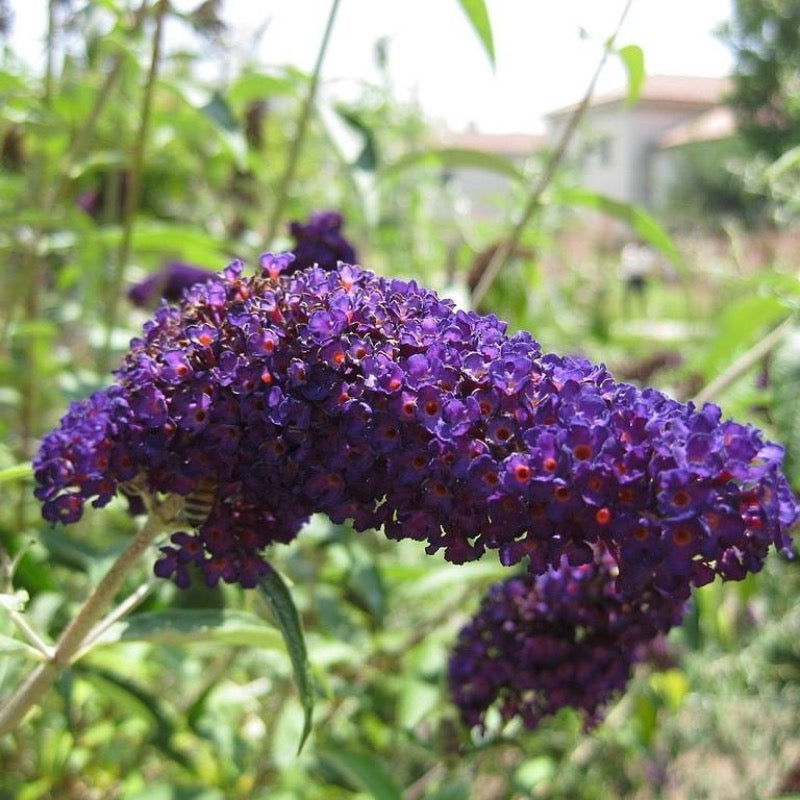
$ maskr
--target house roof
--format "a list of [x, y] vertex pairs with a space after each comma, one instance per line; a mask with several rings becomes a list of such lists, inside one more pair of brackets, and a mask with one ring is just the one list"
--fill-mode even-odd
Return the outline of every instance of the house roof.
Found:
[[445, 131], [439, 134], [437, 138], [439, 146], [454, 148], [476, 149], [484, 151], [512, 157], [519, 156], [526, 156], [543, 147], [546, 142], [546, 136], [524, 133], [505, 133], [501, 134], [487, 133], [482, 133], [476, 130], [467, 130], [460, 132]]
[[671, 128], [657, 140], [658, 149], [666, 149], [694, 142], [713, 141], [729, 137], [736, 131], [737, 123], [735, 115], [732, 109], [726, 106], [717, 106], [687, 121]]
[[[701, 107], [705, 106], [710, 107], [719, 104], [730, 87], [730, 81], [726, 78], [668, 75], [651, 75], [646, 78], [640, 93], [638, 104], [665, 104]], [[612, 91], [594, 95], [590, 103], [592, 107], [626, 101], [628, 96], [627, 87], [621, 87]], [[568, 106], [550, 112], [547, 117], [556, 117], [568, 114], [580, 104], [574, 103]]]

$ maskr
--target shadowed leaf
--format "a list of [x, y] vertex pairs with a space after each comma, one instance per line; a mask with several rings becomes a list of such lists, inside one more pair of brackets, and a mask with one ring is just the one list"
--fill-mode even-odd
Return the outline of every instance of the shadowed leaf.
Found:
[[278, 573], [273, 568], [259, 583], [260, 590], [270, 607], [283, 636], [292, 664], [296, 683], [304, 711], [305, 721], [300, 743], [297, 748], [300, 753], [311, 731], [314, 701], [313, 688], [305, 641], [301, 621], [299, 615], [288, 588]]

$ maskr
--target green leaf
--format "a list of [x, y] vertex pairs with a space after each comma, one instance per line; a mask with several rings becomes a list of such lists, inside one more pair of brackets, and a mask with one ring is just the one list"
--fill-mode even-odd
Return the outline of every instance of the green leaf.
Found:
[[258, 616], [243, 611], [210, 609], [171, 609], [158, 612], [136, 614], [113, 626], [98, 640], [98, 645], [107, 645], [119, 642], [142, 641], [172, 645], [203, 642], [277, 649], [282, 648], [282, 639], [279, 632], [273, 627], [265, 624]]
[[243, 75], [236, 80], [226, 92], [228, 101], [235, 106], [243, 106], [253, 101], [262, 101], [274, 96], [293, 94], [296, 82], [285, 76], [279, 76], [256, 73]]
[[641, 47], [634, 45], [627, 45], [616, 51], [622, 61], [627, 74], [628, 88], [627, 105], [634, 105], [638, 102], [645, 79], [644, 54]]
[[694, 370], [701, 372], [709, 382], [725, 369], [741, 354], [756, 343], [763, 334], [775, 323], [786, 317], [786, 305], [779, 298], [772, 295], [752, 294], [727, 305], [716, 315], [712, 338], [689, 361], [689, 366]]
[[55, 528], [43, 528], [38, 535], [39, 539], [47, 550], [51, 561], [78, 570], [87, 571], [107, 554], [89, 544], [76, 539], [69, 533], [65, 533], [63, 529]]
[[0, 94], [19, 93], [27, 93], [28, 89], [27, 85], [21, 77], [17, 75], [4, 70], [0, 70]]
[[484, 0], [458, 0], [461, 7], [482, 44], [493, 68], [496, 66], [495, 54], [491, 22], [488, 13]]
[[776, 180], [785, 173], [796, 169], [800, 169], [800, 146], [796, 146], [789, 150], [767, 167], [764, 171], [764, 175], [767, 180]]
[[0, 483], [28, 479], [33, 477], [34, 472], [31, 464], [28, 463], [24, 464], [20, 464], [0, 470]]
[[376, 171], [378, 164], [378, 151], [376, 138], [372, 129], [357, 112], [351, 110], [340, 104], [336, 106], [336, 112], [344, 122], [360, 135], [362, 142], [362, 149], [352, 166], [367, 171]]
[[103, 688], [113, 701], [127, 703], [152, 721], [154, 726], [150, 733], [150, 742], [174, 761], [188, 768], [190, 763], [186, 756], [173, 746], [172, 740], [176, 732], [176, 727], [164, 709], [161, 699], [156, 695], [147, 691], [127, 678], [105, 668], [83, 663], [72, 666], [75, 672]]
[[508, 568], [490, 560], [460, 565], [448, 565], [436, 568], [423, 577], [406, 586], [398, 587], [396, 591], [408, 598], [417, 598], [432, 594], [443, 596], [454, 589], [467, 587], [472, 582], [485, 582], [503, 579], [508, 573]]
[[496, 173], [523, 184], [526, 180], [524, 175], [514, 165], [511, 161], [503, 156], [473, 149], [463, 148], [441, 148], [414, 152], [404, 155], [381, 171], [384, 176], [393, 176], [408, 170], [421, 167], [460, 168], [477, 169]]
[[786, 446], [785, 469], [791, 483], [796, 490], [800, 485], [800, 331], [792, 331], [785, 339], [773, 354], [770, 366], [770, 379], [773, 392], [772, 419], [780, 439]]
[[0, 634], [0, 655], [4, 656], [13, 655], [19, 655], [41, 661], [43, 657], [41, 653], [33, 647], [15, 638]]
[[551, 198], [556, 202], [567, 205], [576, 205], [593, 209], [609, 215], [626, 223], [646, 242], [661, 252], [684, 276], [686, 270], [681, 256], [672, 238], [654, 217], [639, 207], [604, 195], [582, 187], [556, 189]]
[[327, 766], [349, 781], [358, 788], [367, 792], [376, 800], [402, 800], [403, 795], [400, 789], [384, 767], [371, 755], [345, 750], [338, 747], [326, 747], [319, 751], [320, 758], [324, 761]]
[[239, 127], [238, 122], [229, 105], [225, 97], [220, 92], [214, 91], [208, 103], [200, 108], [201, 113], [202, 113], [220, 127], [227, 131], [232, 132], [238, 130]]
[[305, 716], [304, 727], [298, 749], [299, 755], [311, 731], [313, 714], [314, 699], [313, 688], [305, 641], [300, 617], [287, 586], [277, 571], [273, 569], [260, 580], [259, 587], [270, 607], [283, 636], [293, 667], [295, 679]]

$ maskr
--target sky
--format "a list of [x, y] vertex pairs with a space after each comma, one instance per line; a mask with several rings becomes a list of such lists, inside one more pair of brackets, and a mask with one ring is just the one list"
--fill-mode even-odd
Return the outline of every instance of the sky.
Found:
[[[614, 30], [625, 0], [486, 0], [494, 35], [497, 62], [494, 71], [457, 0], [341, 0], [323, 71], [324, 91], [337, 96], [354, 96], [362, 80], [378, 81], [373, 55], [375, 41], [385, 36], [389, 43], [389, 72], [393, 90], [399, 99], [418, 101], [426, 115], [458, 131], [472, 125], [485, 132], [542, 132], [544, 114], [580, 99], [599, 60], [603, 42]], [[644, 50], [646, 71], [650, 74], [724, 76], [731, 70], [731, 55], [711, 31], [730, 15], [730, 0], [634, 0], [616, 44], [637, 44]], [[311, 72], [331, 5], [328, 0], [225, 0], [223, 16], [231, 24], [230, 39], [243, 61], [252, 57], [265, 66], [293, 65]], [[15, 16], [13, 45], [33, 62], [41, 59], [46, 0], [11, 0]], [[625, 75], [619, 59], [609, 60], [598, 86], [600, 90], [625, 86]], [[176, 5], [192, 8], [201, 0], [180, 0]]]
[[[541, 131], [543, 114], [581, 99], [602, 53], [602, 44], [614, 30], [625, 4], [624, 0], [486, 0], [495, 40], [497, 64], [493, 71], [457, 0], [341, 0], [323, 74], [328, 80], [343, 84], [355, 77], [373, 75], [372, 48], [380, 36], [390, 36], [389, 66], [393, 84], [400, 97], [418, 99], [427, 115], [445, 120], [452, 129], [460, 130], [473, 123], [483, 132]], [[730, 53], [711, 31], [730, 16], [730, 0], [634, 0], [617, 41], [618, 45], [635, 44], [643, 48], [647, 73], [724, 77], [731, 69]], [[256, 5], [248, 0], [226, 0], [226, 13], [241, 34], [257, 20], [269, 20], [259, 51], [268, 64], [290, 60], [308, 70], [312, 68], [329, 7], [327, 0], [277, 0]], [[608, 62], [598, 89], [625, 86], [625, 73], [618, 58]]]

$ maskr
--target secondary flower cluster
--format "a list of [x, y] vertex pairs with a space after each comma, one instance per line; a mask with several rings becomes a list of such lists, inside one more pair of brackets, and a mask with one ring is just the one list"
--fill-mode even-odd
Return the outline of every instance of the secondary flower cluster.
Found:
[[221, 579], [251, 585], [266, 567], [261, 552], [270, 542], [290, 540], [311, 512], [326, 512], [335, 522], [351, 518], [358, 529], [381, 526], [389, 537], [419, 539], [457, 564], [495, 548], [506, 566], [527, 558], [531, 573], [590, 562], [599, 544], [612, 553], [619, 569], [618, 588], [631, 598], [648, 586], [683, 597], [716, 574], [736, 580], [760, 567], [770, 545], [789, 546], [786, 530], [797, 512], [781, 469], [782, 449], [764, 442], [756, 429], [720, 419], [719, 408], [679, 404], [660, 393], [615, 383], [605, 368], [580, 359], [544, 355], [527, 332], [509, 336], [497, 318], [462, 311], [412, 282], [386, 279], [351, 265], [283, 274], [293, 257], [264, 255], [259, 276], [246, 278], [238, 261], [212, 280], [188, 290], [180, 307], [162, 306], [131, 346], [114, 386], [73, 407], [58, 429], [46, 437], [36, 460], [37, 491], [47, 520], [76, 521], [86, 500], [101, 506], [136, 475], [144, 475], [150, 491], [201, 497], [209, 518], [195, 520], [199, 529], [174, 535], [156, 570], [187, 585], [190, 565], [198, 567], [211, 586]]
[[303, 223], [296, 221], [290, 223], [289, 230], [294, 240], [293, 252], [296, 258], [288, 270], [293, 271], [318, 266], [327, 269], [334, 269], [339, 262], [354, 264], [357, 260], [356, 253], [352, 245], [344, 236], [341, 231], [344, 221], [342, 215], [335, 211], [324, 211], [311, 214], [307, 222]]
[[565, 561], [559, 567], [540, 576], [524, 574], [494, 585], [483, 601], [478, 614], [461, 631], [449, 665], [449, 680], [454, 701], [466, 726], [485, 728], [487, 710], [495, 707], [504, 722], [517, 716], [529, 730], [537, 727], [542, 718], [566, 706], [582, 711], [588, 727], [599, 721], [601, 707], [626, 686], [640, 647], [680, 622], [684, 605], [667, 594], [647, 589], [634, 599], [624, 598], [615, 586], [616, 565], [607, 553], [596, 562], [573, 567]]

